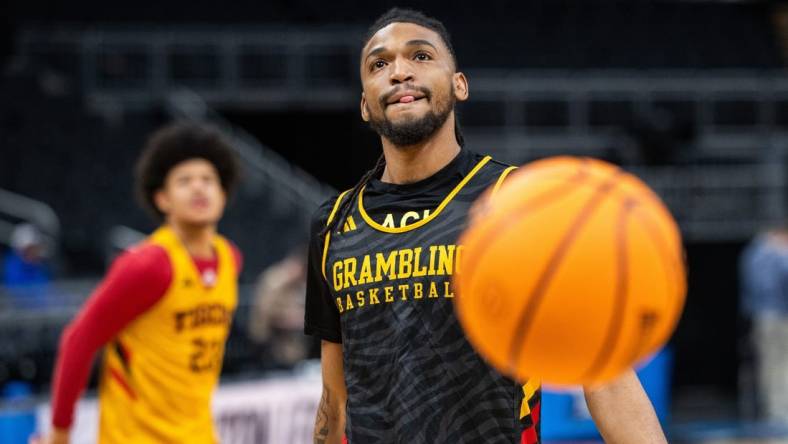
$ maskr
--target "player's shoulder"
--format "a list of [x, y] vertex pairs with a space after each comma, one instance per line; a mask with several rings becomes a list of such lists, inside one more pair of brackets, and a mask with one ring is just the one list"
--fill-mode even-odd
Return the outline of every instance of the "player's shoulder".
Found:
[[224, 238], [225, 242], [227, 243], [234, 259], [236, 268], [238, 275], [242, 271], [244, 262], [244, 256], [242, 251], [238, 245], [233, 241], [225, 237]]
[[171, 262], [167, 250], [162, 246], [152, 242], [144, 241], [127, 249], [116, 258], [113, 263], [113, 268], [120, 268], [124, 274], [138, 275], [142, 278], [149, 279], [168, 278], [171, 274]]
[[482, 161], [487, 157], [491, 157], [478, 172], [479, 177], [488, 182], [496, 182], [502, 175], [512, 171], [517, 167], [510, 164], [499, 160], [494, 157], [484, 154], [473, 152], [472, 155], [474, 156], [475, 164]]
[[344, 199], [350, 190], [347, 190], [335, 193], [321, 203], [313, 213], [310, 221], [310, 225], [312, 233], [320, 232], [327, 224], [329, 217], [334, 209], [337, 205], [337, 201], [340, 196]]

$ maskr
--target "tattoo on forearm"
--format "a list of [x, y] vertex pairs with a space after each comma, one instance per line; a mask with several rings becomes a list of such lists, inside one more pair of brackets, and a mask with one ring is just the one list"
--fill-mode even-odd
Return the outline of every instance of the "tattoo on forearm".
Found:
[[326, 444], [329, 432], [329, 403], [330, 393], [328, 389], [324, 387], [317, 414], [314, 435], [314, 444]]

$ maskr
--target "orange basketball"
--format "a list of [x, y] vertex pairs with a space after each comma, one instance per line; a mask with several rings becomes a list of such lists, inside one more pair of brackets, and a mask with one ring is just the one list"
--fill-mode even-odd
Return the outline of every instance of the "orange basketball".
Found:
[[476, 207], [469, 227], [461, 237], [462, 253], [454, 283], [457, 291], [456, 312], [472, 346], [492, 365], [505, 374], [522, 381], [532, 377], [557, 385], [592, 384], [611, 380], [665, 344], [675, 328], [683, 308], [686, 289], [686, 278], [680, 234], [674, 219], [655, 193], [637, 178], [608, 163], [586, 158], [556, 157], [531, 163], [514, 172], [496, 193], [491, 193]]

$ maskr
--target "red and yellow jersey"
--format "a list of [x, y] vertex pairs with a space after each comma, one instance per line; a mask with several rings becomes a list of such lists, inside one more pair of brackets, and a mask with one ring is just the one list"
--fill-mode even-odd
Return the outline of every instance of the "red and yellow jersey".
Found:
[[172, 280], [166, 292], [156, 304], [125, 327], [105, 348], [99, 394], [100, 414], [99, 443], [217, 443], [211, 413], [211, 399], [220, 374], [226, 340], [237, 301], [237, 266], [230, 243], [218, 235], [213, 244], [219, 262], [214, 285], [205, 285], [191, 257], [173, 231], [167, 227], [162, 227], [152, 234], [147, 242], [165, 249], [172, 268]]

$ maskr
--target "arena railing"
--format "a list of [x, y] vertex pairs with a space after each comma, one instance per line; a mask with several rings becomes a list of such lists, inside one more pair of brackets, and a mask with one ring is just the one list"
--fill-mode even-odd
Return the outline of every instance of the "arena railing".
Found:
[[232, 124], [211, 108], [201, 95], [189, 89], [181, 87], [168, 94], [165, 102], [168, 113], [174, 118], [209, 123], [218, 127], [230, 138], [243, 164], [252, 174], [246, 176], [244, 186], [250, 190], [260, 193], [263, 181], [270, 187], [279, 191], [274, 196], [278, 199], [283, 199], [302, 210], [307, 217], [326, 199], [335, 191], [298, 167], [294, 165], [270, 148], [261, 143], [257, 138], [238, 126]]
[[[518, 164], [559, 153], [611, 158], [638, 170], [651, 181], [673, 209], [688, 238], [742, 240], [785, 217], [785, 173], [782, 165], [788, 152], [788, 79], [781, 70], [497, 70], [467, 69], [472, 97], [458, 111], [469, 144], [502, 160]], [[358, 90], [357, 70], [359, 30], [332, 28], [310, 29], [228, 29], [186, 28], [160, 29], [99, 28], [82, 31], [39, 33], [29, 32], [20, 40], [19, 53], [46, 53], [47, 49], [70, 47], [79, 63], [85, 101], [95, 108], [154, 107], [180, 88], [187, 87], [206, 105], [233, 110], [285, 110], [297, 106], [307, 109], [346, 110], [357, 108]], [[666, 138], [670, 153], [647, 152], [654, 138]], [[731, 176], [742, 177], [747, 186], [733, 187], [712, 179]], [[193, 106], [195, 99], [188, 100], [199, 115], [204, 105]], [[234, 128], [235, 134], [245, 139], [246, 133]]]
[[60, 222], [56, 213], [49, 205], [31, 198], [0, 188], [0, 215], [5, 216], [7, 220], [0, 220], [0, 243], [8, 245], [14, 226], [14, 222], [26, 222], [35, 225], [43, 234], [50, 253], [55, 254], [59, 242], [60, 230]]

